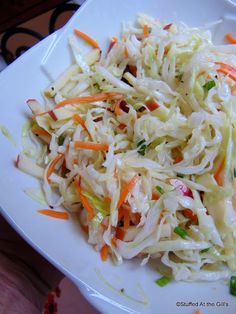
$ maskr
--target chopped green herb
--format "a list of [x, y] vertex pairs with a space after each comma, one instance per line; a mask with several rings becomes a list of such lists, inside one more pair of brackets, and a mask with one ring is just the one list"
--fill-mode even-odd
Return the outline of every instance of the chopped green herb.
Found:
[[146, 142], [145, 141], [144, 139], [142, 140], [137, 143], [137, 147], [138, 147]]
[[148, 29], [149, 35], [152, 31], [152, 28], [150, 27], [148, 27]]
[[93, 87], [99, 90], [97, 91], [102, 91], [102, 90], [99, 84], [97, 83], [96, 83], [92, 86], [95, 86]]
[[175, 175], [180, 178], [184, 178], [184, 175], [180, 174]]
[[236, 296], [236, 276], [231, 276], [230, 281], [230, 294]]
[[164, 276], [160, 278], [156, 280], [155, 279], [155, 283], [161, 287], [163, 287], [169, 283], [170, 283], [172, 279], [165, 276]]
[[65, 136], [64, 135], [60, 135], [58, 139], [58, 144], [59, 146], [63, 145], [65, 138]]
[[166, 192], [159, 186], [157, 186], [155, 187], [157, 191], [161, 194], [164, 194]]
[[138, 151], [139, 154], [143, 156], [145, 155], [145, 153], [147, 146], [145, 143], [145, 140], [142, 140], [137, 143], [137, 147], [139, 148]]
[[204, 253], [208, 252], [210, 248], [208, 248], [201, 250], [200, 253]]
[[184, 229], [180, 228], [182, 227], [177, 226], [176, 228], [175, 226], [174, 232], [181, 237], [184, 238], [189, 235], [187, 233]]
[[216, 81], [212, 80], [207, 82], [202, 86], [203, 88], [206, 92], [213, 88], [215, 86], [216, 86], [215, 82]]
[[236, 168], [234, 168], [234, 176], [236, 179]]

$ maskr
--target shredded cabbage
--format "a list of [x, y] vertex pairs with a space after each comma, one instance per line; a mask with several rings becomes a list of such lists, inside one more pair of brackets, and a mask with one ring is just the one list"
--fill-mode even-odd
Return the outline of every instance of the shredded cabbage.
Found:
[[[62, 205], [69, 211], [79, 211], [83, 225], [88, 231], [88, 241], [98, 251], [108, 248], [108, 252], [119, 265], [123, 260], [142, 256], [141, 266], [147, 264], [152, 257], [176, 280], [216, 280], [227, 277], [236, 270], [236, 99], [235, 79], [236, 75], [235, 50], [226, 45], [216, 46], [212, 43], [210, 31], [205, 28], [190, 28], [182, 23], [166, 24], [145, 15], [140, 15], [136, 27], [129, 23], [124, 26], [121, 40], [113, 40], [108, 52], [102, 53], [96, 48], [84, 56], [75, 37], [71, 36], [69, 42], [75, 63], [44, 91], [49, 103], [45, 103], [46, 112], [34, 99], [29, 103], [33, 116], [23, 131], [24, 149], [18, 160], [18, 167], [41, 180], [45, 198], [50, 206]], [[27, 134], [33, 143], [31, 147], [26, 140]], [[32, 197], [40, 198], [34, 192]], [[148, 27], [148, 35], [143, 31]]]

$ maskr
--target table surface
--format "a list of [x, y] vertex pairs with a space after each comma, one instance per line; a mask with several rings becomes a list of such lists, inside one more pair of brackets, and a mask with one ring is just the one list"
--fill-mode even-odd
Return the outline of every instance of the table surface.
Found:
[[63, 0], [49, 0], [51, 1], [39, 0], [1, 0], [0, 8], [0, 34], [6, 31], [11, 28], [23, 23], [54, 8], [60, 4], [67, 1]]

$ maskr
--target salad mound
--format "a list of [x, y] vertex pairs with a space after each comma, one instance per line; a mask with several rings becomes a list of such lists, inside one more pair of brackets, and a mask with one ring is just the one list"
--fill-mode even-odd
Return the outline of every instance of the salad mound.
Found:
[[[78, 30], [68, 39], [74, 58], [74, 64], [43, 92], [46, 99], [44, 106], [32, 98], [27, 102], [32, 112], [32, 117], [25, 130], [31, 142], [25, 139], [23, 151], [19, 156], [17, 164], [20, 169], [42, 180], [42, 191], [55, 217], [61, 218], [56, 209], [63, 205], [68, 212], [78, 212], [82, 228], [88, 234], [88, 242], [100, 253], [104, 261], [110, 256], [119, 265], [124, 259], [141, 258], [143, 266], [151, 258], [156, 259], [160, 271], [176, 280], [194, 281], [199, 280], [216, 280], [229, 277], [231, 273], [236, 271], [236, 146], [236, 64], [235, 47], [230, 45], [215, 46], [212, 42], [210, 31], [205, 28], [191, 28], [181, 23], [167, 24], [146, 15], [139, 15], [136, 25], [124, 24], [121, 39], [113, 37], [108, 50], [101, 52], [98, 43], [86, 34]], [[81, 51], [77, 37], [81, 37], [92, 46], [91, 51], [85, 55]]]

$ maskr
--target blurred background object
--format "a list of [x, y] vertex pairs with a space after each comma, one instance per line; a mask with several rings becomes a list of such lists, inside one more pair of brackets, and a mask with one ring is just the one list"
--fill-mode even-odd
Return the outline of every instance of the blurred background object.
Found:
[[0, 71], [7, 65], [14, 61], [18, 57], [27, 50], [39, 41], [63, 26], [84, 1], [84, 0], [67, 1], [63, 0], [30, 0], [32, 1], [24, 0], [1, 0], [0, 7]]
[[[0, 0], [0, 71], [34, 45], [47, 36], [60, 28], [65, 24], [85, 0], [70, 1], [60, 0]], [[72, 314], [76, 313], [99, 314], [99, 312], [90, 305], [84, 298], [76, 286], [68, 279], [64, 278], [57, 289], [57, 291], [52, 291], [48, 296], [43, 314]]]

